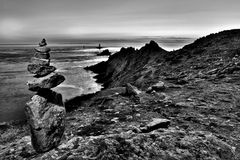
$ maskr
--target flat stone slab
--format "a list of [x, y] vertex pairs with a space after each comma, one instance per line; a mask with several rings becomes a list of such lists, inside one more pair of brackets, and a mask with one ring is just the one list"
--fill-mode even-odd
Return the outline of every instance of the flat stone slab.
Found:
[[30, 91], [39, 91], [41, 89], [50, 89], [55, 87], [62, 83], [65, 79], [64, 76], [58, 74], [53, 72], [48, 75], [44, 77], [38, 78], [34, 78], [34, 79], [27, 82], [27, 84], [29, 88]]
[[47, 75], [55, 71], [57, 69], [53, 66], [44, 66], [36, 64], [29, 64], [27, 69], [28, 69], [29, 72], [33, 74], [35, 74], [40, 77], [46, 76]]
[[50, 64], [50, 59], [44, 59], [33, 57], [31, 59], [31, 63], [34, 64], [46, 66], [49, 66]]
[[35, 58], [44, 59], [50, 59], [50, 54], [48, 53], [44, 53], [36, 52], [34, 55]]
[[37, 47], [36, 46], [35, 51], [42, 53], [47, 53], [51, 51], [51, 49], [45, 46], [41, 46], [43, 47]]
[[138, 95], [142, 93], [138, 88], [134, 86], [129, 83], [127, 83], [126, 86], [126, 90], [127, 94], [132, 95]]
[[[60, 142], [64, 132], [65, 126], [65, 116], [66, 114], [65, 107], [52, 103], [49, 102], [48, 98], [45, 98], [38, 95], [34, 95], [31, 99], [26, 105], [25, 107], [25, 111], [27, 118], [31, 131], [31, 140], [33, 148], [39, 153], [47, 152], [48, 151], [58, 146]], [[51, 99], [52, 96], [48, 97]]]
[[146, 125], [145, 127], [141, 128], [141, 129], [143, 133], [147, 133], [160, 128], [168, 128], [170, 124], [171, 121], [167, 119], [157, 118], [153, 118], [151, 122]]

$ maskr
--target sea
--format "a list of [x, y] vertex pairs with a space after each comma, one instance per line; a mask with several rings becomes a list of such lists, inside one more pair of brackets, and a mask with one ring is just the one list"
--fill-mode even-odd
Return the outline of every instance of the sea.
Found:
[[[130, 47], [139, 48], [149, 41], [147, 40], [135, 41], [122, 41], [120, 40], [116, 41], [98, 42], [78, 43], [80, 44], [75, 43], [47, 44], [51, 49], [50, 55], [51, 57], [51, 64], [57, 68], [56, 72], [65, 76], [65, 80], [62, 84], [52, 89], [55, 91], [62, 94], [64, 102], [80, 95], [94, 93], [102, 89], [102, 84], [98, 84], [94, 78], [96, 74], [90, 71], [84, 70], [84, 67], [90, 66], [100, 62], [108, 60], [108, 56], [98, 56], [96, 55], [107, 48], [113, 54], [119, 51], [123, 47]], [[37, 47], [37, 44], [2, 44], [0, 47], [0, 122], [5, 122], [25, 119], [24, 109], [26, 102], [30, 100], [35, 93], [28, 90], [27, 81], [32, 79], [34, 76], [27, 71], [27, 66], [30, 62], [31, 57], [35, 54], [34, 48]], [[157, 42], [163, 48], [167, 50], [175, 50], [193, 41], [193, 39], [171, 41], [171, 40], [158, 39]], [[103, 49], [96, 49], [100, 42]]]

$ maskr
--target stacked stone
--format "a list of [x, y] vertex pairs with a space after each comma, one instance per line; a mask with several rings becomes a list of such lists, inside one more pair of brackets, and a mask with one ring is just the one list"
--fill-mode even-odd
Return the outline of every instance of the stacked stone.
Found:
[[40, 153], [48, 151], [58, 146], [61, 140], [65, 127], [64, 121], [66, 113], [64, 105], [63, 107], [62, 95], [51, 90], [53, 88], [57, 86], [62, 83], [66, 79], [61, 75], [55, 72], [56, 68], [54, 66], [50, 66], [50, 48], [47, 47], [47, 44], [45, 38], [39, 43], [39, 47], [35, 48], [35, 55], [31, 60], [31, 64], [28, 65], [28, 71], [33, 74], [35, 74], [33, 79], [27, 82], [30, 91], [37, 92], [26, 105], [25, 112], [27, 117], [31, 132], [31, 139], [33, 147], [36, 151]]

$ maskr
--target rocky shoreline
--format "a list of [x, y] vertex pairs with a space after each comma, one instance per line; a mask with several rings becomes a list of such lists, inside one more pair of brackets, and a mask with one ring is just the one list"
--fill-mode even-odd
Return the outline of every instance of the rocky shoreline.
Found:
[[[161, 48], [153, 40], [138, 50], [131, 48], [124, 48], [119, 52], [110, 56], [108, 61], [86, 68], [97, 73], [98, 82], [104, 83], [105, 89], [95, 94], [80, 96], [66, 102], [65, 106], [67, 111], [66, 120], [66, 128], [60, 144], [53, 149], [44, 153], [37, 153], [31, 146], [30, 134], [25, 130], [20, 131], [18, 136], [10, 141], [4, 141], [0, 146], [0, 157], [4, 159], [56, 159], [60, 160], [83, 159], [159, 159], [168, 160], [203, 159], [236, 160], [240, 159], [240, 86], [239, 82], [240, 76], [240, 30], [229, 30], [201, 38], [177, 51], [168, 52]], [[12, 131], [6, 127], [1, 133], [6, 133]]]

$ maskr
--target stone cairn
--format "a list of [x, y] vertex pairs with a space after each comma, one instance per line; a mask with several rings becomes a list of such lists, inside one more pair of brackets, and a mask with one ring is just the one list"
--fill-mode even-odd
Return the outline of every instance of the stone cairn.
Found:
[[31, 135], [32, 146], [38, 153], [42, 153], [50, 150], [58, 146], [60, 142], [64, 132], [65, 126], [65, 117], [66, 113], [64, 105], [63, 107], [62, 95], [51, 90], [53, 88], [59, 85], [65, 80], [64, 76], [54, 72], [57, 69], [53, 66], [50, 66], [50, 48], [46, 47], [47, 45], [46, 40], [44, 39], [39, 43], [39, 47], [35, 48], [35, 54], [27, 68], [30, 73], [34, 74], [34, 78], [27, 82], [30, 91], [36, 92], [36, 94], [32, 97], [30, 101], [26, 103], [25, 110], [26, 116], [30, 127]]

